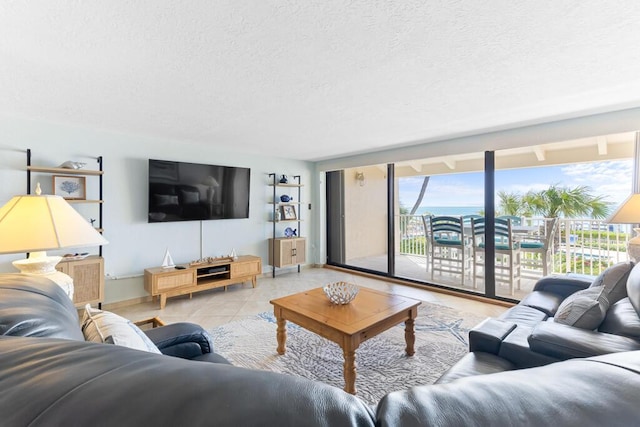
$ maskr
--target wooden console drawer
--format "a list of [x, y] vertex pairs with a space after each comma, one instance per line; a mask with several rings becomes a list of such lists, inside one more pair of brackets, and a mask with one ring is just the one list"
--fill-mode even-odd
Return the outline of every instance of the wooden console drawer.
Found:
[[171, 275], [161, 276], [157, 278], [156, 289], [159, 291], [164, 290], [171, 289], [183, 286], [188, 286], [192, 285], [195, 281], [195, 271], [185, 271], [187, 270]]
[[196, 282], [196, 270], [190, 269], [183, 270], [165, 270], [160, 274], [151, 274], [145, 270], [145, 289], [153, 295], [175, 289], [188, 286], [193, 286]]
[[262, 274], [261, 261], [262, 260], [258, 259], [257, 260], [246, 262], [238, 262], [231, 264], [231, 276], [232, 278], [244, 276]]

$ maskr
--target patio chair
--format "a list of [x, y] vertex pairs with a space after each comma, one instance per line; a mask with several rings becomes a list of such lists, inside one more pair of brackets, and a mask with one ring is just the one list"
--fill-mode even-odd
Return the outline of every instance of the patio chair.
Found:
[[559, 223], [559, 218], [554, 218], [548, 223], [546, 223], [544, 229], [536, 236], [527, 236], [522, 239], [520, 243], [521, 250], [523, 254], [522, 259], [522, 267], [529, 269], [540, 269], [543, 277], [548, 275], [551, 269], [551, 249]]
[[462, 216], [464, 225], [468, 227], [470, 230], [471, 224], [471, 222], [473, 219], [482, 218], [484, 217], [482, 215], [474, 214], [470, 214]]
[[431, 216], [427, 219], [423, 217], [426, 226], [428, 222], [429, 235], [431, 278], [433, 281], [434, 271], [459, 275], [461, 284], [464, 285], [464, 278], [470, 272], [469, 247], [468, 240], [465, 236], [465, 232], [462, 217], [448, 216]]
[[503, 215], [496, 217], [499, 219], [507, 219], [511, 220], [511, 225], [522, 225], [522, 217], [513, 215]]
[[[496, 218], [494, 239], [495, 243], [495, 276], [496, 284], [501, 283], [506, 283], [509, 287], [510, 295], [514, 295], [514, 284], [520, 290], [520, 275], [521, 271], [520, 250], [520, 246], [513, 236], [511, 220], [509, 219]], [[478, 272], [478, 267], [485, 268], [486, 264], [485, 223], [485, 218], [476, 218], [471, 221], [473, 242], [473, 273], [474, 283], [479, 276]]]

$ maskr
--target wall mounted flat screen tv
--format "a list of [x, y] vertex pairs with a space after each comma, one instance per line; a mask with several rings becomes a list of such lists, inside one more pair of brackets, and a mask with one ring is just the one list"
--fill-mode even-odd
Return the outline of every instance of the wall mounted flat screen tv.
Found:
[[222, 166], [149, 159], [148, 172], [149, 191], [148, 196], [148, 222], [160, 222], [249, 218], [250, 168]]

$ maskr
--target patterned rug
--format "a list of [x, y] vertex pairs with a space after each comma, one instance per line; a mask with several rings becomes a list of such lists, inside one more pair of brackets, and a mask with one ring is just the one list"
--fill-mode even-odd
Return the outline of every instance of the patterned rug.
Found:
[[[388, 392], [432, 383], [468, 351], [467, 338], [469, 330], [485, 318], [446, 307], [423, 302], [419, 308], [419, 315], [415, 323], [416, 340], [415, 345], [416, 354], [411, 358], [405, 355], [404, 324], [400, 324], [361, 344], [356, 354], [357, 377], [356, 382], [357, 396], [369, 404], [375, 404]], [[313, 379], [343, 389], [344, 385], [342, 351], [338, 345], [300, 327], [291, 322], [287, 322], [286, 355], [279, 356], [276, 351], [276, 322], [273, 314], [265, 312], [251, 318], [222, 325], [210, 331], [216, 352], [221, 354], [237, 366], [273, 371]]]

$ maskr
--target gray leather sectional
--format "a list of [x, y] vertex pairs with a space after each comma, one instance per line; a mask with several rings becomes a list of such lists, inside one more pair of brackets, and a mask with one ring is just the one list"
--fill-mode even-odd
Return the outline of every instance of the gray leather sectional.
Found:
[[193, 324], [176, 324], [158, 328], [148, 334], [163, 355], [107, 344], [84, 342], [75, 308], [58, 286], [47, 280], [16, 275], [1, 275], [0, 280], [0, 425], [7, 426], [324, 426], [404, 426], [599, 425], [636, 425], [640, 415], [640, 351], [622, 352], [591, 358], [579, 358], [532, 368], [518, 369], [516, 361], [500, 356], [499, 327], [483, 324], [480, 329], [487, 328], [480, 343], [497, 346], [496, 352], [476, 350], [469, 353], [434, 385], [426, 385], [403, 391], [391, 391], [373, 408], [339, 389], [318, 382], [270, 372], [233, 367], [214, 352], [214, 348], [205, 331]]

